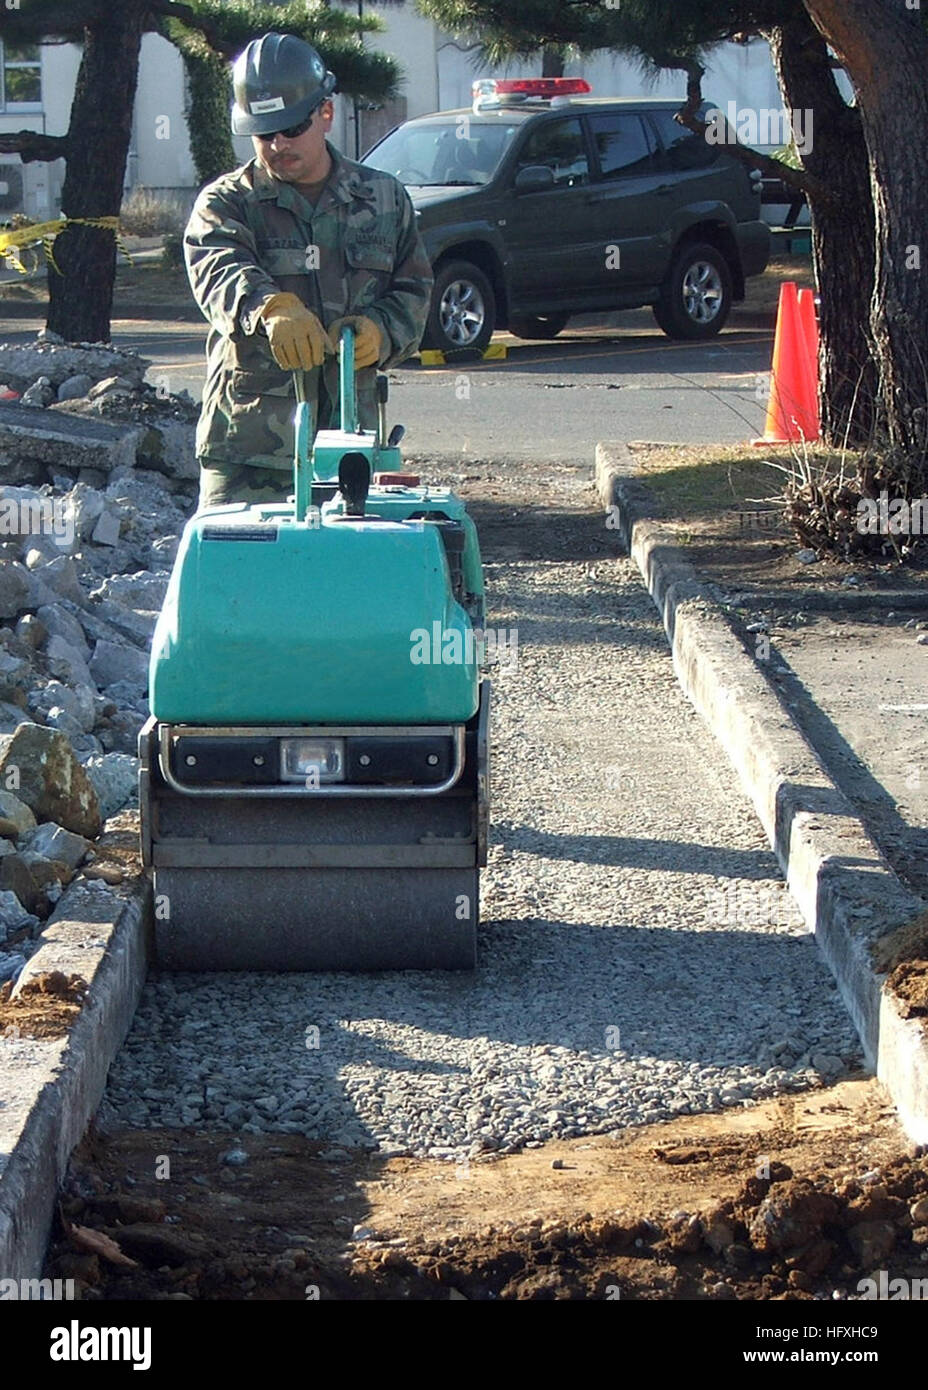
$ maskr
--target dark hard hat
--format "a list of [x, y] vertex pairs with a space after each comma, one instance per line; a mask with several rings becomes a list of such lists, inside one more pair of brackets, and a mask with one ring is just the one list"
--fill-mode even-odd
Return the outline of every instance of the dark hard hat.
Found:
[[327, 70], [320, 56], [312, 46], [295, 36], [271, 32], [250, 43], [234, 64], [233, 73], [234, 105], [232, 109], [232, 132], [239, 135], [269, 134], [301, 123], [334, 92], [337, 84], [334, 74]]

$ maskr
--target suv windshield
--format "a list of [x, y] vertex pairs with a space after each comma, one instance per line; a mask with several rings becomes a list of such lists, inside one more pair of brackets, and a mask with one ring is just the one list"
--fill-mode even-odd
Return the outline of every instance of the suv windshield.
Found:
[[491, 179], [518, 128], [518, 124], [481, 123], [471, 117], [464, 117], [454, 124], [444, 121], [411, 123], [398, 128], [365, 155], [362, 162], [392, 174], [409, 186], [483, 185]]

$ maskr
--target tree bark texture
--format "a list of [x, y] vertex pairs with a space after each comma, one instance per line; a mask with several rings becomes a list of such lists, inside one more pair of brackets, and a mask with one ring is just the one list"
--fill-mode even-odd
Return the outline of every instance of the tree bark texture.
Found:
[[820, 297], [821, 346], [819, 368], [823, 437], [830, 445], [866, 444], [880, 419], [878, 374], [868, 327], [874, 283], [875, 230], [869, 165], [860, 112], [847, 104], [838, 89], [825, 42], [805, 14], [766, 34], [786, 107], [801, 116], [807, 151], [801, 156], [804, 168], [829, 188], [823, 198], [815, 187], [808, 190], [815, 275]]
[[[62, 195], [62, 213], [74, 219], [118, 216], [121, 206], [137, 82], [141, 40], [147, 17], [146, 6], [138, 0], [124, 0], [112, 5], [106, 18], [85, 30], [83, 53], [75, 90], [68, 136], [68, 161]], [[49, 266], [49, 329], [70, 341], [107, 341], [109, 337], [117, 249], [113, 231], [96, 227], [76, 225], [68, 227], [55, 239], [54, 254], [59, 271]]]
[[876, 240], [875, 285], [870, 322], [890, 443], [900, 451], [897, 468], [899, 487], [910, 495], [928, 490], [928, 264], [922, 265], [928, 253], [925, 236], [928, 201], [928, 162], [925, 157], [924, 133], [928, 125], [928, 40], [920, 9], [908, 9], [902, 0], [804, 0], [810, 16], [840, 58], [857, 93], [872, 176]]

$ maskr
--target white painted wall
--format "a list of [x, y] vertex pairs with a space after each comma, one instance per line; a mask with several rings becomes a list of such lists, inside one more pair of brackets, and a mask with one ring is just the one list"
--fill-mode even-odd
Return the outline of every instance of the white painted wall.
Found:
[[196, 183], [196, 174], [190, 151], [185, 110], [186, 96], [183, 60], [177, 49], [160, 35], [147, 34], [143, 37], [127, 184], [163, 189], [193, 187]]

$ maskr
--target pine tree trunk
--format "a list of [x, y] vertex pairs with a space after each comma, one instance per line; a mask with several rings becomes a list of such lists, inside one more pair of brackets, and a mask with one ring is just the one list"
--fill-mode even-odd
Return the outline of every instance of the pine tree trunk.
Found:
[[565, 57], [563, 48], [556, 45], [545, 45], [542, 49], [542, 77], [561, 77], [564, 73]]
[[821, 301], [820, 387], [823, 437], [829, 445], [864, 444], [871, 438], [880, 418], [879, 379], [869, 333], [869, 318], [874, 279], [875, 233], [868, 157], [859, 110], [848, 106], [837, 87], [825, 44], [806, 14], [767, 34], [785, 105], [803, 118], [798, 126], [809, 148], [802, 158], [804, 168], [827, 184], [830, 196], [822, 199], [809, 195], [815, 275]]
[[[62, 212], [72, 219], [119, 215], [130, 140], [145, 8], [138, 0], [121, 0], [112, 5], [105, 19], [87, 28], [71, 113], [67, 166], [62, 196]], [[50, 265], [48, 328], [69, 341], [109, 341], [117, 245], [112, 231], [88, 226], [70, 226], [58, 235], [53, 251], [60, 274]]]
[[926, 354], [928, 350], [928, 284], [921, 263], [928, 192], [928, 170], [924, 149], [924, 133], [928, 125], [928, 37], [919, 8], [908, 8], [898, 0], [804, 0], [807, 10], [844, 65], [857, 92], [872, 174], [876, 237], [876, 291], [871, 305], [870, 328], [876, 354], [889, 440], [903, 455], [897, 462], [900, 491], [911, 497], [928, 491], [928, 429], [926, 425]]

